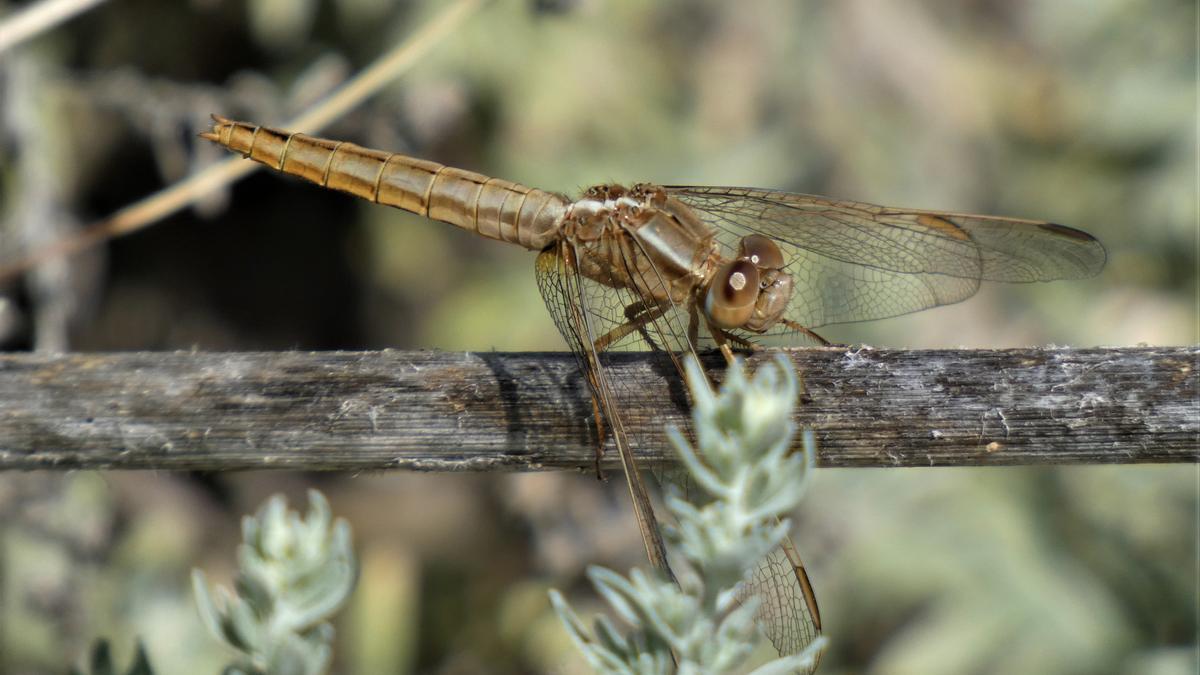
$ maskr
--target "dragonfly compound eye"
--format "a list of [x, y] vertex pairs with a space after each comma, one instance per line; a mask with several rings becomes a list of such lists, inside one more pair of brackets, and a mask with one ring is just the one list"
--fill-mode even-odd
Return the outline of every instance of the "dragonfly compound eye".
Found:
[[742, 238], [739, 247], [739, 259], [748, 260], [760, 269], [782, 269], [785, 263], [783, 256], [777, 245], [764, 235], [752, 234]]
[[722, 266], [714, 275], [707, 291], [705, 302], [705, 312], [715, 325], [724, 328], [740, 327], [753, 315], [759, 291], [759, 271], [749, 260], [738, 260]]

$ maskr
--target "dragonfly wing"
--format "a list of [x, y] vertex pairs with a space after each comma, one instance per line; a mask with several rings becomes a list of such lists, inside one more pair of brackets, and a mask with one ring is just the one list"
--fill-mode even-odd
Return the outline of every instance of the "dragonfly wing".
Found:
[[[661, 303], [639, 296], [617, 277], [628, 278], [636, 269], [646, 270], [642, 274], [657, 274], [652, 268], [626, 259], [623, 272], [617, 272], [603, 284], [579, 274], [576, 256], [588, 254], [586, 250], [577, 250], [567, 241], [540, 253], [536, 267], [539, 289], [558, 327], [580, 363], [618, 445], [637, 511], [646, 490], [628, 447], [643, 440], [627, 434], [621, 421], [629, 412], [647, 413], [627, 405], [636, 392], [634, 383], [617, 381], [606, 376], [606, 368], [620, 351], [665, 351], [683, 382], [682, 358], [696, 352], [695, 337], [703, 339], [704, 323], [699, 321], [693, 330], [693, 308], [679, 304]], [[764, 633], [781, 654], [793, 654], [805, 649], [820, 631], [819, 615], [810, 585], [789, 542], [755, 570], [745, 589], [764, 598], [758, 619]], [[651, 511], [647, 517], [638, 516], [643, 538], [652, 561], [663, 544], [657, 531], [647, 532], [649, 526], [657, 527]], [[679, 471], [657, 472], [662, 479], [675, 480]], [[631, 248], [626, 255], [635, 257], [639, 252]], [[643, 282], [642, 288], [655, 285]]]
[[666, 188], [670, 196], [692, 208], [700, 219], [715, 229], [721, 242], [732, 251], [742, 236], [756, 232], [775, 240], [782, 249], [796, 284], [787, 317], [807, 327], [887, 318], [961, 301], [976, 293], [981, 281], [1026, 282], [1085, 278], [1097, 274], [1106, 262], [1106, 251], [1098, 241], [1082, 231], [1046, 222], [942, 212], [890, 208], [808, 195], [743, 188], [678, 186]]
[[[625, 310], [615, 289], [605, 287], [579, 274], [575, 248], [568, 242], [561, 241], [539, 253], [535, 267], [539, 290], [557, 326], [577, 359], [619, 452], [643, 542], [649, 559], [653, 566], [673, 578], [666, 556], [665, 548], [649, 496], [630, 446], [630, 440], [623, 423], [620, 401], [627, 391], [606, 374], [611, 359], [608, 350], [596, 348], [597, 340], [624, 323]], [[630, 342], [627, 335], [620, 343]]]
[[[781, 655], [798, 654], [821, 634], [819, 610], [806, 571], [790, 539], [786, 539], [783, 544], [765, 557], [740, 592], [746, 596], [759, 597], [758, 623], [764, 634]], [[807, 673], [815, 672], [819, 659]]]

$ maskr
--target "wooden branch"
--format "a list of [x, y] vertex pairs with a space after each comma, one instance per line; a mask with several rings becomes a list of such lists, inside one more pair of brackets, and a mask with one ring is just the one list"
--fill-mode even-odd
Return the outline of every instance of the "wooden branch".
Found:
[[[414, 470], [523, 470], [592, 467], [596, 443], [589, 398], [572, 356], [558, 353], [454, 353], [385, 351], [357, 353], [235, 353], [21, 354], [0, 356], [0, 469], [64, 469], [85, 468], [221, 470], [276, 468], [319, 470], [407, 469]], [[1198, 348], [1077, 349], [1047, 349], [910, 351], [832, 348], [785, 351], [802, 373], [806, 391], [797, 422], [817, 431], [820, 466], [866, 467], [1193, 462], [1199, 461]], [[609, 375], [633, 386], [624, 423], [641, 439], [634, 450], [648, 464], [671, 456], [661, 430], [665, 423], [685, 425], [684, 390], [670, 363], [651, 353], [620, 355]], [[605, 465], [616, 467], [616, 454], [609, 448]], [[766, 352], [750, 359], [755, 366], [772, 356]], [[719, 356], [708, 363], [720, 371]]]

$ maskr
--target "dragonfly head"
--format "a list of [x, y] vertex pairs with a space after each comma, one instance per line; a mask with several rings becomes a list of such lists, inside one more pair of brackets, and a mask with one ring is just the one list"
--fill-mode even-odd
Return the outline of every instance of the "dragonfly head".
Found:
[[780, 319], [785, 311], [792, 294], [792, 276], [783, 270], [786, 262], [782, 253], [774, 241], [763, 235], [753, 234], [742, 238], [739, 244], [739, 258], [752, 262], [759, 270], [759, 291], [752, 316], [742, 325], [745, 329], [756, 332], [765, 332]]
[[783, 270], [785, 262], [781, 252], [774, 242], [762, 235], [749, 235], [741, 239], [737, 258], [721, 266], [712, 277], [705, 298], [705, 312], [715, 325], [722, 328], [741, 328], [756, 332], [764, 332], [777, 322], [785, 311], [792, 292], [792, 277]]
[[761, 333], [769, 329], [780, 320], [786, 310], [792, 295], [793, 283], [791, 275], [780, 269], [769, 269], [760, 273], [759, 292], [755, 304], [754, 312], [742, 327], [748, 330]]

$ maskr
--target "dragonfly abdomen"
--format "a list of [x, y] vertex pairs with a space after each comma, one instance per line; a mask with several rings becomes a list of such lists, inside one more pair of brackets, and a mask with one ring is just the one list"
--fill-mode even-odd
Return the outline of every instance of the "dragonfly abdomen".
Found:
[[556, 238], [567, 204], [563, 196], [511, 182], [395, 153], [388, 153], [355, 145], [226, 119], [214, 115], [214, 129], [202, 136], [267, 166], [323, 186], [464, 228], [490, 238], [517, 244], [533, 250], [541, 250]]

